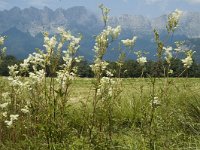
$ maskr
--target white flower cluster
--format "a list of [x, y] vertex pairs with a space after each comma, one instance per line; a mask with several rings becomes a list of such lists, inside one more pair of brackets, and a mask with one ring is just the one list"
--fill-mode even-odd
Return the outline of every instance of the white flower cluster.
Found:
[[18, 65], [14, 64], [16, 65], [8, 66], [9, 71], [9, 75], [15, 77], [13, 76], [17, 76], [19, 72], [18, 69]]
[[173, 59], [172, 52], [172, 47], [163, 47], [163, 49], [165, 52], [165, 59], [169, 65], [171, 62], [172, 57]]
[[118, 37], [120, 34], [121, 30], [121, 26], [116, 26], [118, 27], [114, 28], [111, 27], [109, 25], [107, 30], [113, 39], [119, 38]]
[[25, 114], [29, 113], [29, 109], [27, 105], [25, 107], [21, 109], [21, 112]]
[[5, 37], [4, 39], [4, 37], [0, 37], [0, 46], [4, 44]]
[[174, 31], [177, 27], [180, 19], [183, 13], [183, 12], [177, 9], [175, 11], [171, 13], [168, 17], [168, 23], [167, 28], [168, 32], [172, 31], [173, 33]]
[[146, 57], [142, 57], [144, 56], [137, 58], [137, 62], [142, 66], [144, 66], [144, 65], [147, 61]]
[[105, 71], [108, 65], [109, 64], [105, 61], [102, 61], [98, 60], [100, 61], [95, 61], [95, 64], [89, 66], [93, 69], [92, 70], [95, 74], [99, 72], [100, 70]]
[[157, 107], [161, 105], [161, 103], [158, 97], [154, 97], [152, 102], [152, 106], [155, 107]]
[[109, 77], [105, 77], [101, 78], [99, 87], [97, 93], [97, 95], [104, 99], [104, 98], [108, 98], [112, 96], [114, 91], [113, 89], [115, 82], [114, 80]]
[[18, 69], [19, 69], [18, 65], [14, 64], [16, 65], [10, 66], [8, 66], [9, 71], [9, 75], [10, 75], [8, 78], [10, 85], [16, 87], [24, 85], [23, 84], [20, 80], [20, 76], [18, 76], [19, 72]]
[[96, 42], [94, 48], [95, 52], [99, 53], [100, 52], [101, 52], [103, 56], [105, 53], [105, 51], [108, 46], [109, 36], [110, 36], [114, 39], [116, 39], [119, 35], [121, 31], [121, 27], [119, 26], [115, 27], [117, 28], [113, 28], [109, 26], [101, 32], [96, 38]]
[[121, 27], [119, 26], [115, 27], [117, 28], [113, 28], [109, 26], [101, 32], [96, 38], [96, 42], [94, 48], [95, 53], [96, 51], [96, 58], [94, 62], [96, 63], [92, 65], [89, 66], [91, 67], [93, 72], [96, 74], [98, 72], [104, 71], [106, 68], [108, 64], [108, 63], [102, 60], [103, 57], [106, 52], [109, 42], [109, 39], [111, 36], [112, 40], [117, 38], [120, 34], [121, 30]]
[[62, 66], [59, 67], [63, 69], [60, 69], [57, 73], [57, 81], [62, 88], [64, 89], [66, 84], [70, 81], [73, 80], [77, 71], [77, 69], [74, 65], [74, 63], [77, 63], [81, 61], [82, 57], [76, 57], [77, 50], [79, 49], [80, 45], [81, 37], [76, 37], [72, 35], [69, 31], [66, 31], [62, 28], [58, 28], [58, 30], [60, 33], [62, 39], [60, 45], [65, 42], [69, 42], [68, 46], [66, 51], [63, 51], [64, 55], [63, 57], [64, 63]]
[[45, 47], [48, 54], [51, 54], [56, 46], [57, 42], [56, 37], [54, 36], [50, 38], [49, 39], [48, 34], [45, 34], [44, 41], [44, 45], [43, 46]]
[[181, 17], [183, 13], [183, 11], [177, 9], [169, 15], [169, 18], [172, 19], [176, 20], [180, 20]]
[[[190, 68], [193, 62], [193, 61], [192, 57], [195, 52], [196, 51], [188, 50], [189, 49], [185, 46], [184, 45], [184, 41], [177, 41], [176, 43], [175, 41], [176, 48], [174, 50], [177, 54], [180, 53], [184, 52], [186, 54], [186, 58], [185, 58], [181, 60], [185, 68]], [[165, 59], [169, 65], [171, 62], [172, 57], [173, 59], [172, 50], [173, 50], [172, 47], [163, 47], [163, 49], [165, 52]], [[171, 72], [169, 72], [170, 74], [174, 71], [172, 70], [168, 70]]]
[[137, 38], [135, 35], [132, 39], [121, 40], [121, 41], [126, 47], [130, 47], [134, 46], [135, 42], [136, 42]]
[[[5, 57], [6, 47], [2, 47], [4, 48], [0, 48], [0, 65], [1, 64], [4, 57]], [[0, 47], [4, 44], [5, 37], [1, 37], [0, 35]]]
[[3, 109], [7, 107], [9, 103], [8, 102], [4, 102], [6, 103], [0, 104], [0, 108]]
[[[2, 97], [1, 101], [5, 103], [1, 103], [0, 106], [0, 108], [5, 111], [6, 107], [7, 108], [11, 101], [10, 96], [9, 97], [10, 93], [8, 92], [4, 92], [3, 94], [2, 92]], [[7, 112], [3, 112], [3, 116], [6, 117]]]
[[185, 68], [190, 68], [193, 62], [192, 55], [193, 57], [194, 52], [192, 50], [188, 50], [190, 51], [186, 52], [187, 57], [184, 59], [182, 59], [182, 62]]
[[10, 120], [6, 120], [5, 122], [7, 126], [7, 127], [11, 127], [13, 123], [14, 120], [18, 120], [19, 115], [18, 114], [12, 115], [11, 113], [10, 118]]
[[183, 49], [186, 49], [186, 47], [184, 47], [184, 41], [177, 41], [175, 42], [176, 48], [174, 49], [177, 53], [182, 52], [186, 51]]
[[133, 52], [137, 55], [137, 59], [135, 60], [140, 64], [138, 65], [144, 66], [147, 61], [147, 58], [142, 55], [146, 54], [147, 53], [140, 50], [136, 52]]
[[9, 94], [11, 93], [6, 92], [2, 93], [2, 97], [1, 101], [5, 103], [0, 103], [0, 113], [2, 109], [3, 110], [2, 115], [3, 117], [7, 117], [7, 109], [5, 109], [9, 107], [8, 106], [10, 103], [10, 99]]
[[108, 15], [110, 11], [110, 9], [106, 7], [102, 4], [98, 7], [102, 10], [102, 18], [104, 22], [105, 25], [105, 27], [108, 21]]
[[42, 80], [44, 80], [46, 73], [44, 69], [40, 69], [42, 70], [38, 70], [33, 72], [29, 72], [29, 78], [31, 78], [32, 83], [38, 82], [36, 83], [41, 83]]

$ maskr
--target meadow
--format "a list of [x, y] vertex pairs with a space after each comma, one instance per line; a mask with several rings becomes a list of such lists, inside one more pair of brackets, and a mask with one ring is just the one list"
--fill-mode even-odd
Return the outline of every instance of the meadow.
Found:
[[[183, 50], [183, 42], [175, 42], [176, 48], [170, 46], [166, 46], [160, 39], [158, 31], [154, 30], [155, 41], [157, 45], [157, 65], [153, 74], [148, 74], [144, 76], [144, 71], [147, 60], [143, 51], [135, 51], [133, 48], [137, 38], [134, 36], [130, 39], [122, 40], [119, 47], [120, 53], [117, 63], [117, 70], [112, 70], [108, 69], [108, 62], [103, 59], [107, 51], [113, 40], [117, 39], [121, 31], [120, 25], [114, 28], [107, 25], [109, 9], [102, 5], [100, 5], [105, 26], [104, 30], [95, 37], [96, 43], [94, 47], [95, 54], [94, 61], [90, 66], [94, 74], [94, 78], [79, 78], [77, 72], [77, 65], [83, 57], [77, 56], [77, 52], [80, 46], [81, 36], [74, 36], [70, 31], [66, 31], [62, 28], [58, 28], [60, 36], [51, 36], [47, 33], [44, 33], [44, 45], [45, 50], [37, 50], [21, 63], [9, 67], [9, 77], [0, 77], [0, 149], [5, 150], [37, 150], [41, 149], [62, 150], [111, 150], [167, 150], [171, 149], [178, 150], [200, 150], [200, 103], [199, 99], [200, 95], [200, 78], [181, 78], [183, 74], [189, 72], [189, 69], [193, 62], [193, 51], [189, 49]], [[141, 74], [140, 78], [120, 78], [123, 73], [121, 69], [126, 58], [126, 53], [123, 51], [133, 51], [137, 58], [137, 62], [141, 68]], [[184, 69], [176, 78], [172, 78], [173, 71], [171, 67], [171, 59], [177, 57], [179, 53], [185, 53], [185, 58], [181, 59]], [[181, 15], [181, 11], [177, 10], [168, 16], [167, 32], [169, 37], [174, 33]], [[0, 41], [0, 45], [3, 45], [5, 39], [1, 36]], [[3, 48], [1, 54], [1, 58], [4, 57], [5, 48]], [[119, 75], [114, 78], [113, 73]]]
[[[199, 123], [200, 105], [199, 101], [200, 79], [192, 78], [170, 78], [166, 82], [166, 79], [156, 79], [155, 92], [159, 102], [155, 107], [153, 120], [150, 126], [152, 112], [151, 95], [152, 85], [151, 80], [147, 78], [139, 79], [123, 79], [120, 97], [116, 99], [117, 101], [113, 102], [112, 113], [112, 128], [108, 129], [107, 110], [97, 110], [99, 112], [94, 131], [92, 141], [90, 141], [89, 131], [91, 122], [90, 118], [92, 113], [93, 85], [93, 79], [83, 78], [78, 78], [73, 84], [70, 89], [71, 93], [68, 102], [67, 107], [62, 126], [64, 130], [62, 142], [60, 144], [61, 124], [62, 120], [52, 120], [51, 124], [45, 124], [47, 117], [47, 113], [45, 109], [44, 99], [39, 98], [31, 105], [36, 105], [35, 107], [30, 105], [28, 113], [19, 113], [19, 119], [15, 121], [13, 126], [8, 129], [3, 121], [3, 116], [1, 116], [1, 131], [0, 138], [1, 142], [0, 149], [53, 149], [121, 149], [151, 149], [151, 142], [153, 142], [153, 149], [190, 149], [192, 150], [200, 148], [200, 125]], [[1, 93], [9, 90], [8, 81], [1, 77]], [[45, 132], [49, 132], [53, 134], [49, 148], [46, 141]], [[24, 100], [31, 99], [26, 92], [21, 95]], [[60, 117], [59, 110], [55, 112], [59, 118]], [[112, 134], [110, 138], [108, 131], [111, 130]], [[99, 122], [103, 123], [102, 124], [101, 130]], [[47, 125], [49, 129], [46, 131]], [[170, 84], [166, 86], [167, 82]]]

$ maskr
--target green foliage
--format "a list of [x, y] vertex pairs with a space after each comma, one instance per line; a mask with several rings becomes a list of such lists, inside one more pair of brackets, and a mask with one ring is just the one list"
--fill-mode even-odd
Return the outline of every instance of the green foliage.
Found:
[[8, 76], [9, 75], [9, 71], [8, 66], [15, 65], [13, 64], [18, 64], [22, 61], [17, 60], [14, 56], [8, 55], [4, 57], [1, 64], [0, 65], [0, 75], [3, 76]]

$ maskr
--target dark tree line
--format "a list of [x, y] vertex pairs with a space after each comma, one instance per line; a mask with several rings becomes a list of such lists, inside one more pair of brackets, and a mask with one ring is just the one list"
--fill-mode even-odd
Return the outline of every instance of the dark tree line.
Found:
[[[162, 69], [158, 70], [157, 67], [157, 62], [153, 61], [149, 61], [144, 65], [146, 66], [141, 66], [134, 60], [126, 60], [120, 70], [118, 64], [115, 62], [109, 62], [108, 69], [113, 73], [114, 77], [131, 78], [136, 77], [140, 77], [143, 70], [143, 77], [154, 76], [158, 77], [159, 76], [163, 76], [164, 69], [163, 71]], [[169, 77], [177, 77], [181, 74], [181, 77], [200, 77], [200, 64], [195, 62], [195, 60], [191, 67], [182, 74], [181, 73], [183, 72], [185, 68], [184, 68], [182, 63], [180, 59], [172, 59], [170, 69], [174, 70], [173, 71], [173, 73], [169, 75], [171, 76]], [[0, 75], [3, 76], [8, 76], [9, 74], [8, 66], [21, 63], [22, 62], [21, 60], [17, 60], [14, 56], [9, 55], [5, 57], [0, 65]], [[90, 67], [91, 63], [85, 60], [82, 60], [78, 65], [77, 63], [78, 69], [78, 73], [77, 71], [78, 76], [83, 77], [94, 77], [94, 75]], [[163, 61], [163, 68], [167, 68], [167, 64]], [[166, 71], [168, 71], [169, 70], [164, 70]], [[47, 74], [49, 74], [48, 71]]]
[[[164, 75], [164, 69], [157, 70], [157, 62], [153, 61], [149, 61], [144, 65], [146, 66], [140, 66], [137, 61], [133, 60], [126, 60], [120, 70], [118, 64], [115, 62], [109, 62], [108, 69], [109, 70], [113, 73], [114, 77], [130, 78], [137, 77], [141, 77], [142, 71], [143, 73], [143, 77], [147, 77], [151, 76], [158, 77], [163, 77]], [[170, 69], [174, 71], [172, 72], [174, 73], [170, 74], [170, 77], [200, 77], [200, 64], [199, 64], [194, 61], [191, 67], [190, 68], [185, 70], [185, 69], [180, 59], [172, 59], [171, 61], [171, 65]], [[94, 75], [89, 65], [91, 64], [86, 61], [82, 61], [78, 66], [78, 75], [81, 77], [93, 77]], [[167, 67], [168, 66], [166, 62], [163, 62], [163, 66], [160, 68], [165, 68], [165, 72], [170, 71], [166, 69]]]
[[0, 75], [3, 76], [8, 76], [9, 75], [9, 71], [8, 66], [15, 65], [13, 64], [18, 64], [22, 61], [15, 59], [17, 58], [11, 55], [8, 55], [4, 57], [3, 56], [2, 61], [0, 65]]

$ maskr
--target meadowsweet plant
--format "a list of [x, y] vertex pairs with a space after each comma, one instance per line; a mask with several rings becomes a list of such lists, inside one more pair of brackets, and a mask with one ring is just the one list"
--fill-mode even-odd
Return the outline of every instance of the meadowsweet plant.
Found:
[[[146, 127], [149, 128], [149, 132], [147, 133], [149, 138], [149, 145], [150, 149], [155, 149], [155, 145], [158, 139], [157, 140], [159, 129], [157, 128], [157, 124], [159, 124], [159, 109], [162, 107], [168, 108], [171, 102], [169, 97], [170, 87], [171, 89], [172, 80], [168, 78], [172, 73], [173, 75], [173, 71], [171, 68], [171, 62], [174, 57], [174, 55], [175, 51], [177, 55], [179, 53], [183, 50], [181, 50], [182, 43], [178, 42], [176, 42], [177, 49], [173, 49], [172, 46], [165, 46], [167, 41], [174, 32], [177, 27], [181, 17], [182, 13], [182, 11], [176, 10], [175, 11], [168, 15], [168, 19], [166, 27], [168, 33], [165, 40], [166, 41], [162, 41], [160, 37], [159, 33], [155, 28], [154, 31], [154, 35], [155, 41], [157, 45], [157, 64], [155, 72], [156, 72], [155, 76], [162, 77], [164, 77], [162, 86], [160, 86], [160, 90], [156, 90], [156, 87], [155, 89], [157, 83], [160, 79], [153, 77], [154, 76], [153, 74], [151, 78], [150, 76], [151, 90], [151, 94], [150, 98], [151, 110], [149, 114], [149, 126]], [[171, 112], [167, 110], [166, 112], [167, 116]], [[161, 107], [157, 107], [161, 105], [162, 103]], [[162, 118], [163, 120], [166, 118]], [[164, 103], [161, 102], [164, 101]]]
[[[103, 57], [105, 54], [109, 45], [109, 40], [111, 40], [116, 39], [120, 32], [120, 27], [112, 28], [108, 26], [96, 37], [96, 42], [94, 48], [96, 54], [95, 57], [94, 64], [92, 65], [91, 66], [93, 73], [94, 71], [95, 79], [96, 79], [94, 83], [95, 92], [94, 96], [93, 105], [93, 122], [95, 122], [95, 116], [98, 102], [106, 98], [104, 101], [106, 101], [107, 94], [103, 93], [101, 86], [104, 85], [105, 87], [105, 84], [103, 83], [109, 84], [107, 86], [112, 86], [112, 79], [110, 79], [110, 76], [106, 78], [104, 78], [103, 75], [105, 73], [112, 76], [112, 74], [106, 70], [108, 64], [104, 59], [103, 61]], [[104, 82], [105, 80], [105, 79], [109, 81], [110, 82]], [[91, 131], [92, 132], [93, 128], [92, 126]], [[112, 93], [112, 91], [108, 92], [111, 93]], [[110, 88], [111, 91], [111, 87]]]
[[[93, 71], [95, 76], [94, 87], [94, 97], [92, 103], [93, 110], [92, 111], [91, 119], [90, 136], [90, 140], [93, 141], [94, 139], [99, 145], [105, 139], [109, 139], [109, 144], [112, 140], [112, 131], [113, 125], [112, 127], [113, 117], [113, 109], [115, 101], [115, 97], [118, 90], [116, 88], [117, 83], [112, 79], [113, 74], [108, 70], [107, 69], [108, 63], [104, 60], [104, 56], [106, 53], [109, 46], [110, 42], [116, 39], [119, 35], [121, 31], [121, 27], [119, 26], [113, 28], [109, 26], [107, 26], [107, 21], [109, 9], [104, 7], [103, 5], [100, 5], [101, 11], [102, 9], [103, 18], [105, 25], [105, 27], [103, 31], [98, 35], [97, 35], [95, 40], [96, 42], [94, 48], [95, 54], [96, 52], [95, 57], [94, 64], [91, 65], [92, 71]], [[106, 73], [107, 77], [102, 76]], [[105, 132], [105, 136], [103, 135]], [[97, 138], [95, 139], [95, 137], [99, 137]]]
[[[60, 34], [60, 38], [55, 36], [49, 37], [49, 33], [44, 33], [44, 44], [45, 50], [37, 50], [37, 52], [30, 54], [28, 58], [24, 60], [21, 64], [17, 65], [9, 66], [9, 72], [10, 76], [8, 78], [9, 83], [12, 88], [11, 95], [10, 103], [6, 102], [0, 106], [4, 108], [9, 104], [12, 109], [9, 111], [10, 117], [4, 112], [4, 116], [7, 116], [8, 120], [5, 120], [5, 124], [10, 127], [20, 118], [29, 115], [34, 116], [30, 119], [31, 123], [37, 123], [34, 117], [35, 116], [37, 116], [37, 120], [41, 121], [42, 131], [44, 131], [49, 149], [53, 143], [57, 141], [57, 137], [56, 133], [60, 135], [60, 140], [63, 140], [64, 134], [65, 125], [64, 118], [66, 112], [67, 102], [69, 99], [69, 88], [76, 75], [77, 68], [76, 65], [82, 59], [76, 55], [77, 51], [79, 48], [79, 43], [82, 37], [76, 37], [72, 35], [69, 31], [66, 31], [62, 28], [57, 28]], [[28, 99], [25, 99], [23, 94], [26, 90]], [[63, 51], [63, 46], [67, 44], [67, 49]], [[11, 113], [18, 113], [22, 115], [14, 115]], [[29, 76], [28, 80], [22, 76]], [[62, 60], [63, 64], [61, 66], [60, 64]], [[43, 109], [39, 109], [42, 105]], [[46, 117], [42, 116], [46, 113]], [[55, 126], [59, 127], [58, 130]], [[55, 76], [58, 75], [55, 80]], [[46, 78], [49, 76], [51, 78]], [[35, 120], [34, 122], [31, 120]], [[58, 120], [62, 120], [61, 122]]]

